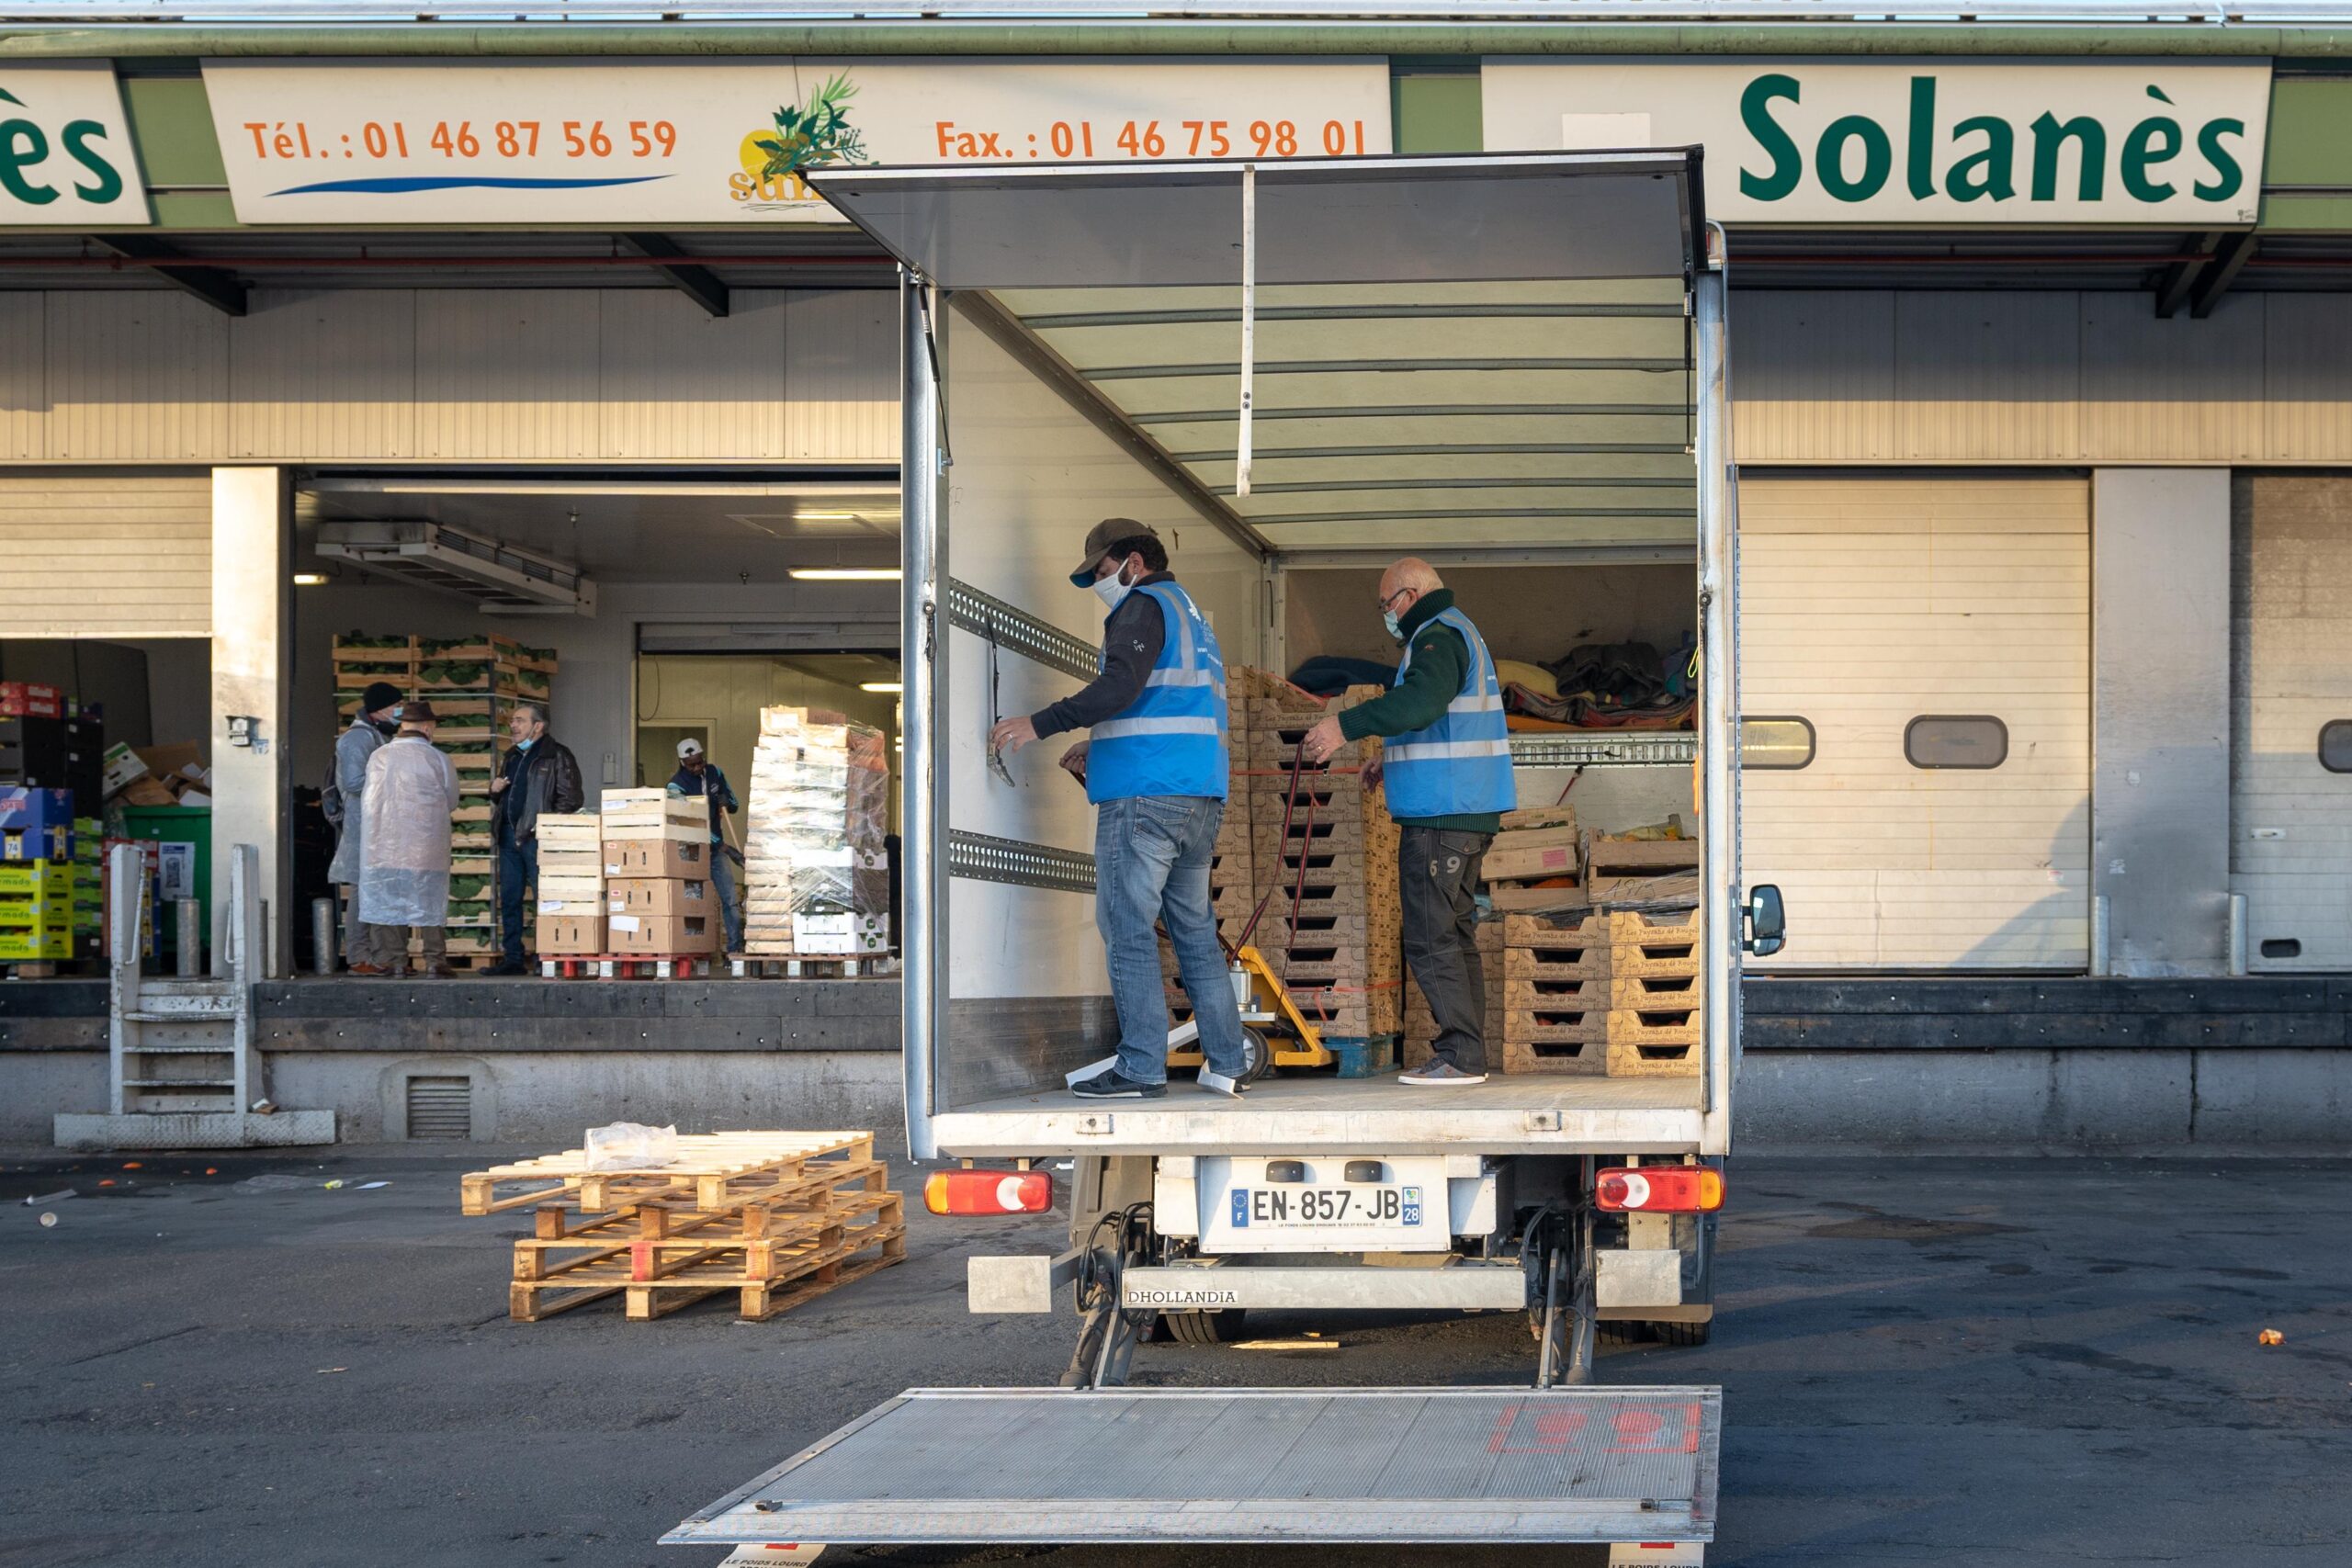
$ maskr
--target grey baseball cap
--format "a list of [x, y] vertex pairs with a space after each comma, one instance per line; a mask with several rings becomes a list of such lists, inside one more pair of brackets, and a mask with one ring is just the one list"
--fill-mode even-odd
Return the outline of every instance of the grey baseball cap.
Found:
[[1159, 539], [1156, 531], [1148, 525], [1130, 518], [1114, 517], [1102, 520], [1091, 529], [1085, 543], [1086, 555], [1079, 568], [1070, 574], [1069, 580], [1075, 586], [1087, 587], [1094, 581], [1097, 568], [1102, 559], [1115, 546], [1142, 538]]

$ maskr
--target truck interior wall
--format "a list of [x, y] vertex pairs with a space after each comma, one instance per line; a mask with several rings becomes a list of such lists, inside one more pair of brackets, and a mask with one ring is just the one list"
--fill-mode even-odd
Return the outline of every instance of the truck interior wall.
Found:
[[[944, 572], [1098, 648], [1103, 604], [1069, 581], [1090, 527], [1106, 516], [1128, 516], [1153, 525], [1168, 544], [1173, 570], [1215, 626], [1228, 666], [1259, 660], [1256, 608], [1262, 576], [1256, 561], [962, 314], [944, 314], [943, 362], [948, 440], [956, 458], [945, 478]], [[950, 880], [945, 973], [951, 1025], [941, 1049], [937, 1098], [943, 1109], [1046, 1083], [1110, 1048], [1108, 987], [1091, 896], [959, 876]], [[940, 767], [948, 802], [947, 828], [1091, 853], [1095, 818], [1083, 792], [1055, 762], [1074, 737], [1053, 737], [1011, 759], [1012, 784], [989, 773], [986, 739], [993, 718], [1030, 714], [1080, 688], [1080, 679], [988, 642], [967, 629], [946, 628]]]
[[[1693, 568], [1686, 564], [1589, 565], [1524, 563], [1491, 566], [1445, 565], [1439, 570], [1464, 614], [1476, 623], [1498, 659], [1539, 663], [1559, 659], [1578, 644], [1646, 641], [1666, 652], [1693, 633], [1696, 614]], [[1317, 654], [1396, 662], [1397, 647], [1385, 633], [1375, 604], [1379, 578], [1387, 562], [1382, 560], [1363, 568], [1321, 568], [1284, 570], [1286, 658], [1292, 667]]]

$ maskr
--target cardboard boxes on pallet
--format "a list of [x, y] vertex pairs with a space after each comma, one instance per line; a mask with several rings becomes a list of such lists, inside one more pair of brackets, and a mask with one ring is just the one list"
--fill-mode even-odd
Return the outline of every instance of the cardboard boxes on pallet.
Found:
[[537, 868], [536, 952], [542, 956], [598, 955], [606, 953], [605, 863], [600, 815], [543, 815], [537, 823]]
[[752, 768], [745, 842], [745, 952], [753, 955], [844, 958], [876, 955], [889, 952], [887, 833], [889, 770], [887, 740], [880, 731], [826, 710], [764, 708]]
[[[678, 795], [660, 788], [605, 790], [599, 814], [601, 846], [604, 861], [606, 950], [615, 955], [682, 956], [718, 952], [723, 929], [717, 894], [707, 874], [710, 829], [707, 797]], [[699, 871], [699, 875], [671, 875], [673, 871]]]

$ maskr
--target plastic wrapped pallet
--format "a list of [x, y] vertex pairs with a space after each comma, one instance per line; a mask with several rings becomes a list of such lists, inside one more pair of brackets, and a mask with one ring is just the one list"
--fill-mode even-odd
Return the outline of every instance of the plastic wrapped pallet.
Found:
[[885, 842], [889, 784], [888, 750], [883, 732], [825, 710], [764, 708], [752, 765], [746, 840], [745, 951], [753, 954], [842, 956], [878, 953], [888, 950], [888, 877]]

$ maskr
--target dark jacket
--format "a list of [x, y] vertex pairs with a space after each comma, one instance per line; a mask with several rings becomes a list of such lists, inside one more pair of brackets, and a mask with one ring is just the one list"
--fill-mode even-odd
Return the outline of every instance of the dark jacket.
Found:
[[716, 763], [706, 761], [703, 773], [697, 774], [681, 765], [666, 787], [673, 793], [690, 797], [708, 795], [710, 799], [711, 833], [714, 844], [726, 842], [721, 813], [740, 811], [740, 803], [724, 773]]
[[[1132, 591], [1107, 617], [1103, 628], [1104, 669], [1088, 686], [1031, 716], [1040, 739], [1070, 730], [1088, 728], [1132, 707], [1140, 697], [1165, 642], [1165, 622], [1159, 604], [1151, 595]], [[1172, 572], [1148, 573], [1135, 587], [1172, 581]]]
[[579, 811], [584, 803], [584, 789], [580, 767], [571, 750], [546, 733], [527, 750], [516, 746], [507, 752], [503, 772], [509, 784], [498, 797], [495, 818], [499, 840], [519, 845], [535, 842], [537, 819], [544, 813], [569, 814]]

